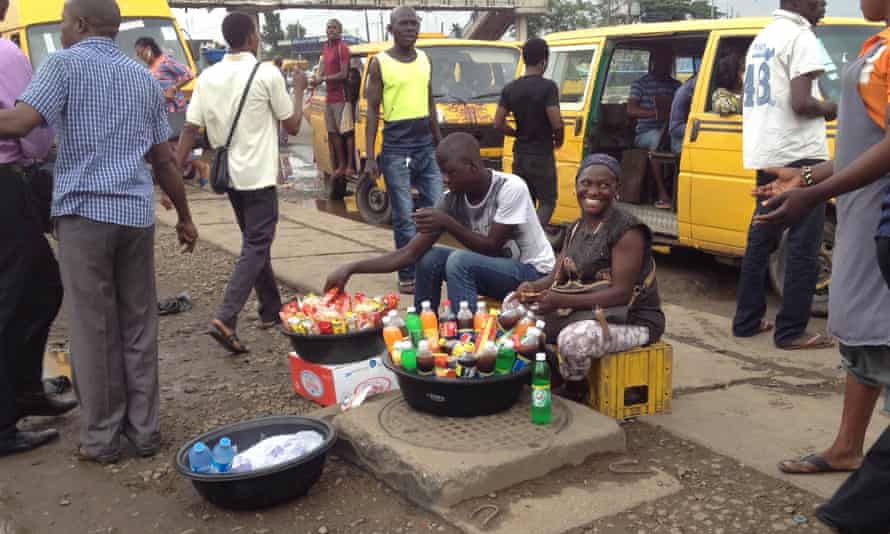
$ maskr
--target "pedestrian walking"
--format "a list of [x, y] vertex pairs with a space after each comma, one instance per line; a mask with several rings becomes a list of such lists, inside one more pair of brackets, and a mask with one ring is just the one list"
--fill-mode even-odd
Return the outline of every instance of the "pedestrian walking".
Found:
[[[544, 39], [532, 38], [524, 44], [522, 52], [525, 69], [524, 76], [507, 84], [503, 89], [494, 120], [495, 127], [506, 135], [516, 138], [513, 149], [513, 173], [525, 180], [534, 201], [538, 203], [537, 214], [542, 225], [548, 225], [556, 206], [557, 196], [557, 175], [554, 151], [562, 146], [564, 138], [564, 129], [559, 106], [559, 89], [553, 81], [543, 78], [549, 61], [549, 47]], [[507, 114], [512, 114], [516, 122], [516, 129], [510, 127], [506, 121]]]
[[[50, 328], [62, 303], [62, 287], [58, 265], [47, 240], [43, 234], [49, 210], [31, 184], [36, 168], [49, 154], [53, 138], [52, 129], [40, 126], [19, 139], [0, 140], [0, 240], [4, 244], [0, 249], [0, 456], [31, 450], [59, 436], [57, 430], [25, 431], [16, 429], [18, 420], [29, 415], [54, 416], [63, 414], [75, 407], [76, 403], [45, 394], [42, 381], [44, 351]], [[19, 48], [8, 39], [0, 38], [0, 69], [4, 74], [0, 81], [0, 117], [13, 108], [17, 99], [31, 80], [32, 72], [30, 63]], [[0, 22], [4, 21], [9, 5], [8, 0], [0, 0]], [[8, 124], [0, 118], [0, 131], [6, 132]]]
[[326, 25], [327, 40], [323, 46], [317, 69], [318, 76], [312, 78], [312, 87], [322, 84], [326, 85], [325, 123], [334, 158], [334, 178], [355, 173], [354, 156], [354, 118], [349, 105], [349, 96], [347, 92], [347, 82], [349, 70], [350, 52], [348, 45], [342, 39], [342, 23], [336, 19], [330, 19]]
[[[394, 43], [392, 47], [372, 58], [368, 70], [365, 95], [368, 101], [368, 116], [366, 134], [367, 160], [364, 172], [373, 180], [382, 170], [391, 206], [395, 245], [398, 250], [408, 244], [416, 233], [416, 227], [411, 215], [414, 210], [433, 206], [441, 199], [443, 190], [441, 173], [436, 163], [435, 148], [441, 138], [431, 84], [432, 67], [428, 55], [415, 47], [420, 27], [420, 21], [414, 8], [402, 6], [392, 11], [388, 31], [393, 35]], [[412, 263], [399, 270], [399, 291], [413, 294], [415, 273]], [[378, 162], [375, 150], [381, 103], [384, 123], [382, 147]], [[412, 185], [420, 196], [415, 203], [413, 198]]]
[[[889, 28], [865, 42], [858, 59], [848, 64], [843, 74], [835, 159], [810, 168], [770, 170], [778, 179], [757, 189], [754, 193], [763, 197], [779, 196], [765, 202], [764, 211], [753, 221], [758, 225], [779, 227], [805, 220], [810, 212], [832, 198], [837, 200], [837, 234], [829, 306], [829, 333], [840, 341], [841, 363], [847, 373], [841, 422], [835, 442], [826, 450], [800, 459], [782, 462], [778, 468], [787, 473], [815, 473], [856, 470], [862, 462], [865, 434], [882, 388], [890, 387], [890, 289], [881, 274], [878, 247], [890, 234], [890, 132], [887, 128], [887, 110], [890, 103], [890, 32]], [[890, 0], [862, 0], [861, 5], [866, 20], [890, 23]]]
[[64, 6], [60, 31], [64, 50], [50, 55], [13, 109], [0, 111], [0, 138], [21, 137], [46, 122], [58, 132], [58, 157], [55, 168], [52, 214], [59, 243], [59, 260], [65, 295], [75, 391], [81, 406], [80, 459], [105, 463], [118, 461], [121, 434], [125, 435], [141, 457], [155, 455], [160, 445], [158, 365], [158, 326], [154, 263], [154, 206], [152, 180], [146, 161], [151, 165], [156, 180], [175, 205], [179, 219], [176, 230], [185, 250], [191, 251], [197, 239], [180, 175], [175, 166], [168, 142], [170, 135], [163, 91], [146, 69], [129, 58], [114, 42], [122, 18], [115, 0], [68, 0]]
[[[772, 21], [755, 39], [747, 52], [745, 90], [743, 98], [743, 145], [744, 167], [757, 171], [757, 186], [763, 186], [775, 179], [762, 169], [774, 167], [798, 167], [807, 171], [828, 158], [826, 121], [835, 118], [837, 105], [814, 97], [814, 85], [825, 69], [821, 46], [811, 28], [825, 15], [825, 0], [782, 0], [780, 9], [774, 12]], [[826, 206], [817, 204], [804, 219], [787, 228], [787, 253], [782, 304], [774, 324], [765, 319], [769, 258], [782, 238], [785, 227], [753, 224], [749, 227], [746, 250], [742, 261], [732, 333], [738, 337], [749, 337], [774, 330], [774, 342], [777, 347], [789, 350], [831, 347], [833, 343], [826, 335], [807, 333], [807, 328], [819, 272], [818, 253], [821, 246]], [[767, 212], [763, 205], [756, 204], [754, 218]]]
[[222, 24], [222, 32], [230, 49], [222, 61], [205, 70], [197, 79], [177, 153], [180, 164], [184, 163], [197, 142], [199, 130], [205, 128], [211, 147], [223, 147], [231, 134], [231, 144], [228, 151], [228, 169], [232, 185], [227, 193], [242, 235], [242, 250], [226, 288], [222, 303], [211, 323], [209, 334], [231, 353], [243, 353], [249, 350], [236, 334], [238, 317], [252, 290], [256, 291], [259, 304], [259, 328], [268, 329], [277, 324], [281, 303], [279, 291], [271, 263], [271, 250], [279, 217], [276, 184], [279, 168], [278, 123], [292, 135], [298, 134], [302, 120], [302, 96], [308, 82], [302, 72], [295, 72], [293, 98], [288, 94], [284, 78], [274, 65], [257, 61], [260, 39], [252, 17], [246, 13], [234, 12], [227, 15]]

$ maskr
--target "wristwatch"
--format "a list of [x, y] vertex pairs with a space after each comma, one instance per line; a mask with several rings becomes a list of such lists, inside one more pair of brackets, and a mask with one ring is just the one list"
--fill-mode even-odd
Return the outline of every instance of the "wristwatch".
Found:
[[813, 172], [813, 168], [810, 166], [803, 166], [802, 169], [802, 176], [804, 183], [807, 187], [814, 185]]

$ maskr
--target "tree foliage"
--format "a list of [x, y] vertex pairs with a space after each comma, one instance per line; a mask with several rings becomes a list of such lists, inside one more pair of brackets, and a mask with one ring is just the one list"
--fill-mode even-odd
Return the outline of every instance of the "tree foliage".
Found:
[[286, 31], [286, 39], [289, 40], [297, 39], [301, 39], [306, 37], [307, 31], [305, 27], [298, 22], [293, 24], [288, 25]]
[[261, 33], [261, 39], [265, 49], [278, 51], [279, 46], [279, 41], [283, 41], [286, 37], [282, 25], [280, 13], [272, 11], [264, 13], [264, 22]]

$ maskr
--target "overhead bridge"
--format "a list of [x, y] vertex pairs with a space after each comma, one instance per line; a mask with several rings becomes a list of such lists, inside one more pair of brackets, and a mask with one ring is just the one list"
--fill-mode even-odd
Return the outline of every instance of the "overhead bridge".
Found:
[[526, 37], [526, 16], [546, 13], [548, 8], [548, 0], [420, 0], [409, 2], [402, 0], [169, 0], [170, 6], [176, 8], [224, 8], [232, 10], [237, 9], [256, 13], [286, 9], [301, 9], [360, 10], [369, 9], [386, 10], [408, 5], [418, 10], [445, 11], [472, 11], [477, 13], [464, 32], [464, 38], [492, 40], [499, 39], [511, 25], [516, 25], [518, 38], [523, 41]]

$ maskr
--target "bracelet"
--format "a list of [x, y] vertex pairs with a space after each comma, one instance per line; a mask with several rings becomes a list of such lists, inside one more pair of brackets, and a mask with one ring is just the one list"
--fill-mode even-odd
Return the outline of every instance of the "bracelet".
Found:
[[803, 166], [802, 169], [802, 177], [804, 181], [805, 186], [809, 187], [815, 184], [813, 176], [814, 174], [812, 166]]

